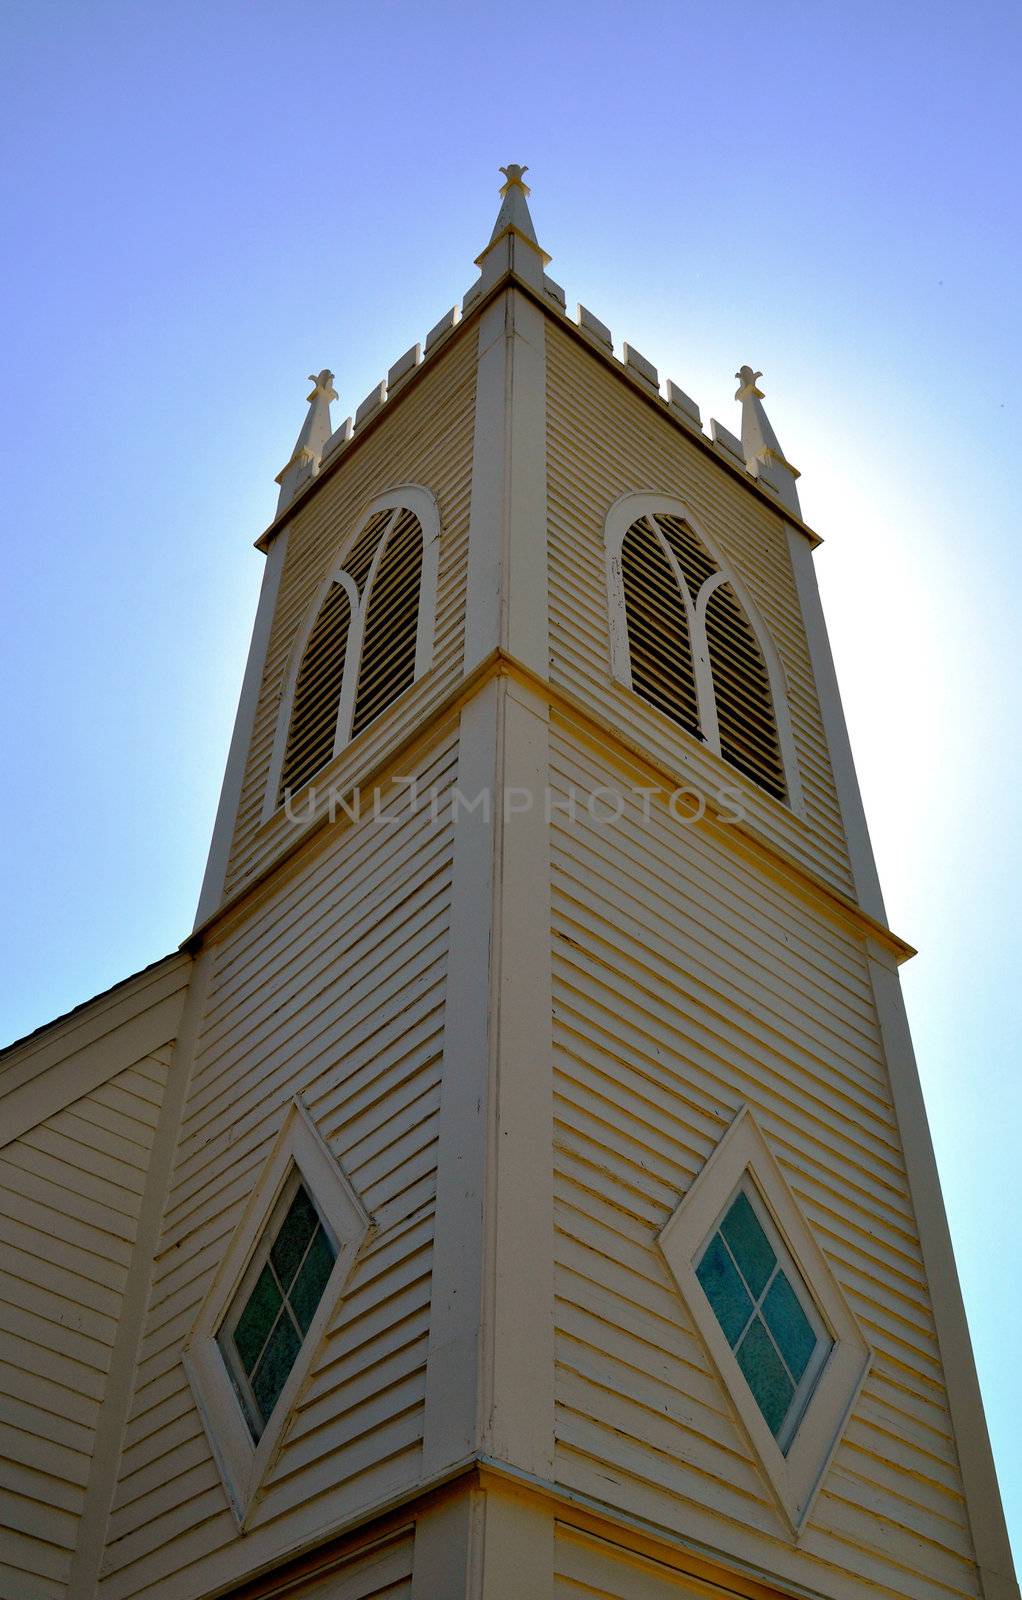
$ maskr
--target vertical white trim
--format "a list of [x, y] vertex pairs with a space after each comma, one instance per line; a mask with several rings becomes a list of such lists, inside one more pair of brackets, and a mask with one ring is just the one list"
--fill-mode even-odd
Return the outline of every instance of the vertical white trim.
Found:
[[479, 1589], [471, 1592], [481, 1600], [554, 1600], [555, 1528], [554, 1511], [550, 1505], [500, 1490], [489, 1483], [485, 1490], [482, 1536], [483, 1546]]
[[491, 943], [493, 935], [495, 844], [493, 801], [497, 783], [498, 682], [491, 679], [463, 708], [460, 721], [457, 777], [452, 799], [455, 819], [442, 1075], [438, 1133], [436, 1214], [423, 1435], [422, 1476], [428, 1477], [478, 1450], [480, 1441], [479, 1388], [482, 1365], [482, 1287], [484, 1244], [485, 1137], [491, 1030]]
[[554, 1476], [554, 1272], [551, 873], [546, 798], [549, 791], [549, 705], [533, 690], [508, 679], [503, 684], [499, 775], [503, 802], [498, 820], [494, 942], [495, 981], [491, 995], [495, 1028], [489, 1131], [490, 1167], [488, 1186], [486, 1318], [488, 1355], [485, 1444], [488, 1453], [538, 1477]]
[[196, 927], [206, 921], [217, 908], [222, 897], [258, 704], [287, 546], [289, 529], [286, 525], [270, 544], [265, 563], [260, 594], [208, 856], [195, 919]]
[[985, 1600], [1018, 1600], [1018, 1590], [970, 1338], [908, 1022], [894, 957], [874, 940], [866, 940], [869, 969], [939, 1347], [971, 1532]]
[[812, 551], [805, 535], [789, 525], [788, 540], [791, 561], [842, 820], [856, 894], [861, 908], [881, 923], [886, 923], [886, 913], [854, 764], [814, 568]]
[[483, 313], [479, 323], [473, 465], [469, 521], [464, 672], [468, 674], [498, 645], [543, 677], [549, 673], [546, 463], [546, 383], [545, 318], [541, 310], [514, 289], [507, 289]]
[[109, 1517], [119, 1473], [123, 1436], [134, 1391], [138, 1353], [148, 1302], [152, 1264], [158, 1247], [167, 1192], [213, 959], [208, 950], [197, 957], [192, 973], [148, 1164], [137, 1229], [104, 1396], [95, 1437], [91, 1468], [69, 1577], [68, 1600], [95, 1600]]
[[455, 843], [438, 1158], [437, 1207], [423, 1443], [423, 1474], [434, 1474], [481, 1450], [539, 1477], [553, 1473], [554, 1421], [552, 1006], [549, 842], [545, 808], [549, 766], [547, 704], [530, 691], [501, 678], [487, 683], [462, 711], [456, 804]]
[[548, 578], [548, 518], [546, 456], [547, 448], [545, 314], [532, 302], [514, 290], [509, 297], [511, 323], [510, 452], [508, 464], [506, 541], [506, 603], [501, 644], [508, 652], [542, 678], [549, 674]]
[[481, 1553], [484, 1496], [476, 1487], [469, 1486], [425, 1507], [415, 1515], [411, 1600], [468, 1600], [478, 1594], [478, 1575], [474, 1569]]
[[486, 308], [479, 319], [472, 474], [469, 512], [464, 667], [466, 676], [501, 643], [502, 634], [502, 574], [508, 512], [505, 490], [509, 444], [510, 331], [510, 293], [505, 291]]

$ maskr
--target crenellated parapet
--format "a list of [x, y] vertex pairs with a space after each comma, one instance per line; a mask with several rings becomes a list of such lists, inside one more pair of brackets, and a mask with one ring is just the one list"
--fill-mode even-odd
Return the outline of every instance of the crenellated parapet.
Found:
[[[318, 449], [302, 447], [311, 426], [315, 434], [323, 433], [324, 399], [317, 389], [310, 398], [310, 413], [291, 460], [277, 480], [281, 485], [278, 518], [310, 483], [377, 419], [382, 411], [431, 360], [441, 353], [463, 322], [499, 283], [510, 278], [531, 290], [548, 312], [562, 319], [604, 355], [629, 382], [692, 435], [702, 440], [730, 469], [736, 470], [801, 522], [802, 518], [795, 482], [800, 474], [784, 455], [762, 406], [763, 393], [756, 385], [762, 374], [744, 365], [736, 375], [741, 381], [735, 397], [743, 405], [740, 437], [715, 417], [710, 419], [708, 437], [703, 427], [701, 407], [671, 377], [662, 380], [657, 366], [625, 340], [618, 345], [609, 327], [584, 305], [578, 303], [574, 319], [568, 315], [566, 290], [545, 271], [551, 257], [539, 244], [528, 204], [529, 188], [524, 182], [525, 165], [512, 164], [500, 169], [506, 180], [500, 191], [502, 202], [490, 241], [475, 263], [481, 268], [477, 279], [419, 342], [403, 354], [340, 426], [323, 434]], [[324, 412], [329, 419], [329, 400], [338, 398], [331, 388]], [[319, 378], [333, 379], [325, 371]]]

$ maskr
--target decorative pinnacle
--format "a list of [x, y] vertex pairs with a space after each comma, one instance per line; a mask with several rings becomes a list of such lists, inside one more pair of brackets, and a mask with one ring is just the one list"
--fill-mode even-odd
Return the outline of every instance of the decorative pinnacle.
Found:
[[332, 431], [330, 405], [338, 397], [333, 385], [334, 374], [328, 369], [322, 369], [318, 375], [309, 374], [309, 380], [314, 386], [308, 397], [309, 409], [289, 460], [275, 480], [282, 487], [278, 504], [278, 514], [290, 501], [306, 478], [316, 472]]
[[744, 364], [734, 376], [740, 380], [740, 386], [735, 395], [736, 400], [743, 401], [747, 398], [764, 398], [763, 392], [757, 388], [757, 381], [762, 376], [762, 372], [753, 370], [750, 366]]
[[[528, 204], [528, 196], [532, 192], [523, 179], [523, 174], [530, 169], [524, 165], [513, 163], [499, 168], [506, 180], [499, 191], [502, 201], [487, 250], [505, 233], [509, 230], [535, 249], [546, 265], [550, 258], [539, 245]], [[481, 264], [481, 258], [477, 258], [477, 264]]]
[[508, 167], [500, 167], [499, 171], [505, 175], [507, 181], [499, 192], [503, 198], [507, 195], [511, 187], [516, 185], [521, 188], [527, 197], [531, 192], [531, 188], [522, 181], [523, 174], [530, 169], [526, 166], [511, 163]]
[[333, 387], [334, 374], [327, 369], [322, 369], [318, 375], [308, 374], [308, 379], [314, 386], [313, 391], [307, 396], [307, 400], [311, 403], [320, 395], [328, 404], [339, 398]]
[[787, 460], [762, 404], [764, 394], [757, 384], [763, 373], [744, 364], [735, 375], [740, 382], [735, 397], [742, 405], [741, 439], [744, 457], [749, 470], [773, 488], [784, 504], [797, 515], [801, 516], [795, 482], [800, 474]]

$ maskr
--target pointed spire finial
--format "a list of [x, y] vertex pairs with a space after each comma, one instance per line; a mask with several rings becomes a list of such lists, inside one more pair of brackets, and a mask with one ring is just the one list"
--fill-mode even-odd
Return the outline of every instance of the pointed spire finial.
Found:
[[277, 510], [278, 515], [295, 496], [305, 480], [315, 474], [332, 431], [330, 404], [338, 397], [333, 385], [334, 373], [324, 368], [316, 375], [308, 375], [314, 390], [308, 395], [309, 410], [289, 460], [275, 480], [281, 487]]
[[801, 510], [795, 483], [800, 474], [787, 460], [762, 404], [764, 394], [757, 384], [763, 373], [744, 364], [734, 376], [740, 381], [735, 397], [742, 405], [741, 437], [743, 452], [749, 470], [772, 487], [785, 505], [801, 518]]
[[532, 192], [522, 177], [529, 167], [516, 162], [498, 168], [506, 179], [499, 191], [502, 203], [495, 222], [487, 248], [476, 262], [480, 266], [498, 241], [508, 234], [522, 241], [536, 252], [544, 266], [550, 261], [549, 255], [540, 247], [528, 205], [528, 196]]

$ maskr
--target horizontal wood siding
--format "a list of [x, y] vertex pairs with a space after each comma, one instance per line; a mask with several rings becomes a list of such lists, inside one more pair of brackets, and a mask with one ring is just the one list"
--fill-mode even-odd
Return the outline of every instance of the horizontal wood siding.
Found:
[[[724, 783], [740, 791], [753, 829], [810, 867], [844, 893], [853, 892], [840, 815], [782, 519], [745, 490], [666, 417], [662, 418], [562, 328], [547, 320], [551, 677], [673, 769], [679, 769], [709, 797]], [[663, 493], [680, 498], [749, 588], [772, 635], [784, 668], [807, 815], [804, 822], [631, 691], [612, 681], [603, 528], [610, 506], [626, 492]]]
[[663, 1561], [564, 1524], [558, 1524], [555, 1529], [554, 1600], [581, 1600], [582, 1596], [597, 1600], [679, 1600], [683, 1595], [701, 1600], [733, 1599], [736, 1590], [698, 1580], [686, 1573], [674, 1570]]
[[[450, 794], [457, 740], [449, 730], [409, 773], [437, 804], [413, 808], [406, 788], [383, 797], [396, 825], [363, 819], [326, 830], [220, 938], [168, 1197], [105, 1560], [104, 1600], [136, 1595], [185, 1596], [234, 1579], [415, 1479], [419, 1463], [428, 1313], [451, 859]], [[240, 1539], [181, 1364], [182, 1346], [294, 1094], [299, 1092], [378, 1228], [362, 1252], [310, 1374], [245, 1539]]]
[[[553, 821], [558, 1371], [557, 1476], [569, 1486], [655, 1523], [761, 1563], [766, 1570], [820, 1592], [862, 1595], [886, 1589], [904, 1596], [977, 1595], [976, 1574], [937, 1344], [863, 951], [855, 938], [789, 898], [726, 846], [725, 829], [678, 824], [663, 806], [628, 811], [618, 827], [593, 823], [584, 796], [622, 780], [612, 752], [554, 725], [553, 778], [563, 799], [572, 785], [580, 799], [574, 824], [557, 810]], [[743, 1103], [752, 1107], [876, 1354], [872, 1370], [797, 1549], [792, 1543], [699, 1336], [655, 1245], [655, 1238]]]
[[0, 1595], [15, 1600], [58, 1600], [65, 1595], [138, 1219], [152, 1140], [162, 1100], [172, 1047], [166, 1045], [45, 1119], [0, 1150], [0, 1526]]
[[270, 760], [279, 710], [296, 643], [318, 590], [334, 566], [342, 543], [374, 496], [404, 483], [421, 484], [437, 497], [441, 528], [434, 667], [373, 723], [325, 770], [323, 776], [341, 790], [371, 768], [382, 752], [416, 727], [459, 678], [463, 662], [465, 582], [475, 396], [476, 337], [470, 332], [436, 357], [408, 393], [389, 404], [371, 436], [355, 444], [331, 477], [293, 518], [244, 783], [226, 887], [231, 892], [266, 866], [286, 840], [291, 829], [281, 815], [261, 823]]
[[[289, 1584], [285, 1590], [289, 1600], [406, 1600], [411, 1594], [411, 1583], [414, 1541], [410, 1532], [356, 1554], [326, 1575], [297, 1586]], [[272, 1600], [272, 1592], [266, 1600]]]

